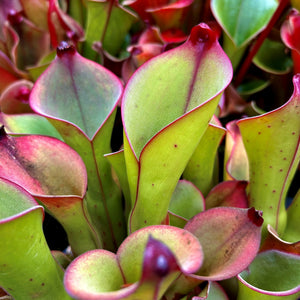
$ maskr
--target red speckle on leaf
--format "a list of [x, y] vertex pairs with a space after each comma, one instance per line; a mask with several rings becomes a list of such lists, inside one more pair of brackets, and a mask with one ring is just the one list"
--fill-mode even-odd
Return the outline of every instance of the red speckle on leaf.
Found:
[[287, 160], [286, 156], [285, 158], [284, 156], [283, 160]]
[[176, 144], [174, 144], [174, 147], [177, 148], [179, 146]]
[[248, 210], [248, 217], [250, 221], [254, 224], [259, 227], [263, 224], [262, 212], [260, 211], [255, 210], [255, 208], [253, 207]]
[[62, 57], [63, 55], [68, 54], [74, 55], [76, 52], [76, 50], [74, 46], [67, 43], [68, 42], [62, 41], [58, 47], [57, 48], [57, 55], [58, 57]]
[[293, 132], [292, 131], [292, 135], [295, 135], [297, 133]]
[[276, 193], [276, 190], [273, 190], [272, 193]]
[[259, 136], [261, 133], [262, 132], [258, 132]]

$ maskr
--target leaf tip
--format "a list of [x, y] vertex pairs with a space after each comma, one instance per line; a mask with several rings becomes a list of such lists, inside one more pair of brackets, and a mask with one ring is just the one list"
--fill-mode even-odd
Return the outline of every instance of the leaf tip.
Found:
[[7, 18], [7, 19], [11, 25], [16, 25], [20, 24], [23, 20], [23, 17], [21, 12], [19, 11], [17, 11], [13, 9], [9, 10]]
[[248, 217], [250, 221], [254, 224], [259, 227], [262, 226], [262, 225], [264, 221], [262, 217], [262, 212], [260, 211], [255, 210], [255, 208], [253, 207], [248, 210]]
[[179, 269], [175, 256], [167, 246], [158, 240], [154, 238], [150, 235], [147, 243], [144, 255], [143, 275], [143, 279], [162, 278], [175, 271]]
[[61, 58], [63, 55], [67, 54], [74, 55], [76, 52], [76, 50], [74, 46], [70, 44], [65, 41], [62, 41], [57, 48], [56, 53], [57, 51], [57, 56]]
[[204, 23], [200, 23], [200, 24], [192, 28], [191, 34], [189, 39], [192, 43], [194, 45], [202, 44], [205, 43], [209, 45], [216, 41], [217, 37], [217, 35], [208, 25]]

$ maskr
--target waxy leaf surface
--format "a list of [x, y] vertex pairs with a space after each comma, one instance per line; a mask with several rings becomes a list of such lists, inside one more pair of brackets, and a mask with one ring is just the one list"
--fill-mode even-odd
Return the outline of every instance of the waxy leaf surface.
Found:
[[0, 176], [8, 179], [20, 185], [35, 197], [40, 200], [52, 215], [62, 224], [66, 231], [74, 254], [77, 255], [85, 251], [99, 247], [100, 245], [86, 217], [86, 213], [83, 204], [83, 198], [85, 194], [87, 183], [86, 169], [79, 155], [66, 144], [53, 138], [42, 136], [28, 136], [14, 137], [6, 135], [2, 127], [0, 139]]
[[62, 140], [61, 136], [58, 132], [51, 124], [47, 119], [43, 117], [36, 114], [15, 114], [11, 115], [9, 114], [5, 114], [1, 112], [0, 115], [0, 124], [5, 126], [6, 133], [23, 134], [29, 134], [42, 135], [51, 136], [56, 138]]
[[92, 141], [97, 131], [114, 109], [122, 91], [122, 86], [118, 79], [110, 72], [94, 62], [86, 59], [78, 54], [73, 46], [63, 44], [57, 50], [58, 54], [54, 60], [43, 74], [39, 78], [32, 91], [30, 97], [30, 104], [35, 111], [45, 116], [63, 120], [76, 126]]
[[1, 254], [0, 259], [0, 284], [10, 295], [16, 299], [32, 299], [36, 298], [71, 299], [65, 291], [62, 280], [63, 272], [57, 265], [51, 254], [44, 236], [42, 228], [42, 223], [44, 216], [43, 208], [23, 189], [19, 186], [7, 180], [1, 179], [0, 182], [1, 200], [0, 205], [0, 250]]
[[[265, 294], [277, 296], [282, 296], [294, 294], [300, 291], [300, 256], [286, 253], [274, 250], [259, 253], [249, 267], [249, 270], [246, 270], [239, 274], [238, 277], [242, 284], [258, 292]], [[246, 293], [242, 287], [241, 293], [245, 292], [244, 297], [246, 297]], [[294, 299], [296, 299], [296, 295], [294, 295]]]
[[137, 231], [125, 239], [116, 254], [103, 250], [95, 250], [87, 252], [80, 256], [71, 263], [66, 272], [65, 279], [65, 286], [69, 293], [77, 299], [97, 299], [101, 300], [128, 299], [141, 299], [158, 300], [173, 280], [178, 276], [180, 271], [189, 273], [193, 272], [199, 268], [202, 262], [202, 253], [201, 246], [196, 238], [191, 234], [185, 230], [170, 226], [150, 226]]
[[243, 208], [248, 208], [248, 203], [247, 199], [246, 188], [248, 183], [245, 181], [239, 181], [233, 180], [231, 181], [224, 181], [215, 186], [210, 192], [207, 196], [205, 200], [206, 209], [221, 206], [225, 206]]
[[240, 120], [237, 124], [240, 130], [246, 150], [249, 161], [249, 174], [250, 178], [249, 189], [249, 205], [263, 211], [265, 221], [264, 228], [265, 234], [268, 223], [281, 235], [284, 231], [286, 224], [286, 217], [285, 200], [287, 192], [300, 160], [300, 152], [299, 148], [300, 138], [300, 75], [295, 75], [293, 80], [294, 86], [294, 92], [289, 101], [279, 108], [268, 113], [256, 117]]
[[234, 42], [237, 47], [241, 47], [242, 46], [256, 36], [259, 32], [263, 30], [272, 16], [276, 9], [278, 4], [277, 0], [268, 0], [264, 1], [256, 0], [212, 0], [211, 5], [212, 11], [218, 22]]
[[249, 209], [243, 209], [224, 207], [217, 207], [205, 211], [197, 215], [187, 223], [184, 229], [188, 230], [198, 238], [203, 248], [204, 256], [204, 261], [202, 266], [196, 274], [189, 276], [202, 280], [223, 280], [235, 276], [247, 267], [255, 257], [259, 249], [261, 234], [261, 227], [263, 220], [258, 211], [253, 208]]
[[82, 158], [87, 168], [89, 188], [85, 199], [88, 211], [95, 229], [99, 237], [103, 242], [103, 248], [115, 250], [124, 238], [125, 232], [124, 218], [122, 208], [121, 192], [112, 177], [110, 164], [103, 155], [111, 152], [110, 143], [116, 108], [123, 89], [121, 82], [114, 74], [95, 62], [86, 59], [78, 54], [73, 46], [63, 43], [57, 49], [57, 56], [47, 69], [39, 78], [33, 88], [30, 97], [31, 107], [38, 113], [48, 118], [61, 135], [66, 143], [76, 150]]
[[[166, 216], [170, 199], [174, 189], [187, 163], [198, 144], [209, 123], [217, 106], [221, 93], [230, 82], [232, 74], [232, 69], [228, 59], [218, 43], [214, 32], [206, 24], [201, 24], [193, 28], [189, 40], [180, 47], [162, 54], [149, 61], [137, 70], [128, 83], [124, 92], [122, 106], [122, 117], [125, 130], [124, 145], [124, 151], [133, 207], [129, 225], [130, 231], [152, 224], [160, 224]], [[177, 72], [169, 72], [176, 68]]]
[[224, 161], [224, 178], [227, 180], [233, 180], [231, 179], [240, 180], [249, 180], [249, 164], [247, 154], [245, 149], [240, 131], [237, 125], [236, 126], [236, 121], [231, 121], [226, 126], [227, 131], [226, 134], [225, 152]]

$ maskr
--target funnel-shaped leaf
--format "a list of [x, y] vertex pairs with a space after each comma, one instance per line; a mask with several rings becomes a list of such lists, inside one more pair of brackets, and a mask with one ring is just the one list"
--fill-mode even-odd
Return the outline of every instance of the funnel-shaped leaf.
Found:
[[202, 260], [202, 254], [201, 247], [197, 239], [191, 234], [185, 230], [174, 227], [173, 226], [150, 226], [135, 232], [125, 239], [116, 254], [103, 250], [96, 250], [90, 251], [78, 257], [71, 263], [66, 272], [65, 279], [65, 285], [68, 292], [77, 299], [95, 299], [104, 300], [125, 299], [130, 300], [137, 299], [156, 300], [161, 299], [163, 293], [173, 280], [178, 276], [180, 271], [186, 273], [194, 272], [201, 266]]
[[231, 121], [226, 126], [227, 131], [226, 134], [225, 154], [224, 161], [224, 177], [226, 180], [230, 180], [234, 179], [239, 180], [249, 180], [249, 164], [247, 156], [239, 128], [236, 124], [236, 121]]
[[100, 42], [102, 47], [112, 55], [116, 56], [118, 55], [125, 40], [125, 36], [126, 36], [133, 23], [137, 21], [136, 16], [131, 12], [120, 5], [119, 5], [118, 1], [106, 0], [108, 1], [87, 1], [87, 20], [85, 41], [83, 51], [84, 56], [94, 61], [98, 54], [93, 49], [93, 44], [96, 42]]
[[51, 254], [42, 231], [43, 209], [25, 190], [9, 181], [1, 179], [0, 184], [1, 197], [0, 206], [0, 237], [1, 241], [0, 246], [0, 286], [4, 288], [14, 299], [32, 299], [36, 298], [43, 299], [49, 298], [56, 299], [71, 299], [66, 293], [62, 282], [63, 272], [57, 265]]
[[215, 175], [215, 168], [217, 152], [220, 143], [225, 133], [225, 129], [220, 126], [209, 124], [209, 125], [202, 138], [185, 169], [183, 174], [184, 178], [192, 182], [199, 188], [202, 193], [206, 196], [213, 186], [217, 183], [216, 176], [219, 177], [219, 174]]
[[239, 288], [239, 294], [238, 299], [251, 299], [255, 294], [259, 293], [276, 296], [294, 295], [292, 299], [297, 299], [296, 293], [300, 291], [300, 256], [298, 256], [274, 250], [259, 253], [249, 267], [249, 270], [244, 271], [237, 276], [240, 281]]
[[275, 11], [278, 4], [277, 0], [267, 0], [263, 1], [257, 0], [212, 0], [211, 5], [212, 11], [218, 22], [234, 42], [237, 47], [241, 47], [242, 46], [253, 38], [261, 31], [262, 31], [269, 21]]
[[[149, 61], [137, 70], [128, 83], [124, 92], [122, 107], [122, 117], [125, 130], [124, 151], [133, 207], [128, 228], [132, 231], [151, 224], [159, 224], [165, 219], [170, 199], [178, 181], [186, 165], [198, 144], [209, 123], [217, 106], [221, 93], [230, 82], [232, 75], [232, 70], [230, 62], [218, 43], [215, 33], [206, 24], [200, 24], [192, 29], [191, 35], [188, 41], [180, 47], [162, 54]], [[177, 70], [171, 73], [170, 70]]]
[[224, 207], [219, 207], [210, 209], [199, 214], [189, 221], [184, 228], [194, 234], [199, 240], [203, 248], [204, 256], [204, 263], [198, 272], [194, 275], [189, 275], [195, 278], [205, 280], [223, 280], [235, 276], [247, 267], [255, 257], [259, 249], [261, 234], [261, 227], [263, 220], [259, 212], [253, 208], [249, 209], [243, 209]]
[[285, 199], [290, 184], [300, 160], [300, 120], [299, 116], [300, 112], [300, 75], [295, 75], [293, 80], [294, 86], [294, 93], [287, 103], [275, 110], [257, 117], [249, 118], [241, 120], [237, 124], [240, 130], [249, 160], [249, 174], [250, 178], [249, 193], [249, 205], [263, 211], [265, 221], [264, 228], [264, 233], [269, 223], [281, 236], [286, 225], [286, 218]]
[[54, 0], [49, 0], [47, 15], [48, 30], [50, 34], [51, 42], [53, 48], [56, 48], [60, 42], [64, 41], [67, 38], [71, 40], [75, 44], [79, 41], [83, 40], [84, 34], [83, 30], [80, 25], [61, 9], [60, 9], [58, 1]]
[[103, 243], [103, 247], [116, 250], [117, 246], [122, 240], [125, 234], [121, 195], [119, 188], [112, 178], [110, 164], [102, 155], [111, 152], [110, 141], [115, 115], [115, 110], [123, 89], [121, 82], [114, 74], [97, 64], [80, 56], [76, 51], [74, 47], [63, 44], [57, 50], [57, 56], [47, 69], [39, 78], [33, 88], [30, 97], [30, 104], [35, 111], [47, 117], [57, 129], [68, 144], [80, 154], [86, 166], [88, 175], [88, 190], [86, 198], [88, 211], [91, 217], [94, 227]]
[[21, 12], [18, 12], [13, 10], [8, 13], [8, 22], [5, 23], [2, 29], [5, 33], [6, 37], [6, 45], [11, 58], [15, 65], [21, 70], [25, 70], [27, 66], [31, 66], [36, 64], [41, 58], [49, 52], [50, 41], [49, 40], [49, 36], [47, 32], [41, 30], [23, 16]]
[[64, 227], [67, 233], [74, 254], [77, 255], [85, 251], [99, 247], [99, 243], [87, 219], [85, 210], [83, 206], [83, 198], [85, 194], [87, 180], [85, 167], [79, 155], [66, 144], [53, 138], [42, 136], [25, 136], [17, 137], [7, 136], [2, 127], [0, 138], [0, 176], [8, 179], [20, 185], [35, 197], [42, 202], [49, 211]]

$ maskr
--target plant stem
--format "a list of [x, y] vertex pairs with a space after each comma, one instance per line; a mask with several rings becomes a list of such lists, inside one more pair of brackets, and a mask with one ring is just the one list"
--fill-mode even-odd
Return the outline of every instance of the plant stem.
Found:
[[257, 40], [254, 44], [250, 49], [249, 53], [245, 59], [235, 78], [234, 85], [236, 88], [242, 82], [251, 64], [254, 57], [267, 37], [284, 10], [288, 5], [291, 2], [288, 0], [281, 0], [276, 10], [268, 24], [266, 28], [262, 31]]

